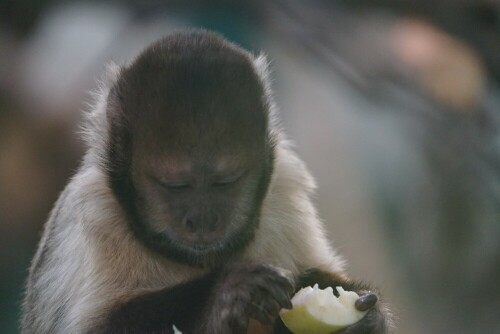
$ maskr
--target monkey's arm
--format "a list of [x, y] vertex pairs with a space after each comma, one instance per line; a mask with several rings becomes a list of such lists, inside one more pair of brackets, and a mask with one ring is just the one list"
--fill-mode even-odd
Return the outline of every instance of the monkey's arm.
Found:
[[104, 324], [97, 329], [93, 329], [89, 332], [96, 333], [173, 333], [173, 325], [180, 329], [186, 334], [193, 333], [197, 333], [196, 327], [201, 321], [205, 307], [213, 290], [217, 277], [216, 273], [211, 273], [194, 280], [169, 288], [158, 291], [146, 293], [133, 298], [122, 304], [117, 306], [107, 317]]
[[[342, 286], [346, 290], [356, 292], [360, 297], [356, 302], [355, 306], [358, 310], [363, 311], [369, 310], [365, 317], [358, 322], [334, 333], [337, 334], [385, 334], [389, 333], [390, 322], [388, 310], [385, 309], [382, 303], [378, 302], [378, 297], [374, 290], [369, 286], [361, 282], [354, 281], [341, 274], [329, 273], [320, 270], [314, 269], [302, 274], [297, 282], [296, 288], [296, 292], [304, 287], [311, 286], [318, 284], [319, 288], [324, 289], [330, 287]], [[274, 329], [276, 334], [292, 334], [279, 318]]]
[[270, 325], [278, 315], [279, 310], [284, 307], [291, 307], [290, 296], [293, 291], [293, 283], [290, 277], [290, 273], [266, 264], [247, 262], [237, 262], [228, 265], [224, 268], [216, 271], [194, 280], [156, 292], [147, 293], [134, 298], [119, 306], [111, 313], [102, 327], [91, 331], [93, 333], [173, 333], [172, 324], [185, 334], [239, 334], [246, 333], [250, 317]]

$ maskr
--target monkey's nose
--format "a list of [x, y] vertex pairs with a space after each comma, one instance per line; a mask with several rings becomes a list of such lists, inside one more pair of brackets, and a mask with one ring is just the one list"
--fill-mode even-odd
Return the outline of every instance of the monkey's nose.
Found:
[[213, 232], [218, 230], [220, 226], [219, 219], [218, 215], [214, 214], [200, 216], [190, 215], [186, 215], [183, 219], [182, 224], [185, 229], [190, 233], [209, 232]]
[[224, 230], [220, 223], [217, 215], [212, 216], [199, 217], [193, 216], [188, 216], [184, 217], [182, 223], [184, 231], [183, 236], [184, 239], [189, 242], [199, 244], [209, 244], [215, 242], [223, 237]]
[[188, 231], [192, 233], [197, 231], [197, 225], [194, 219], [185, 217], [183, 223], [183, 225], [187, 230]]

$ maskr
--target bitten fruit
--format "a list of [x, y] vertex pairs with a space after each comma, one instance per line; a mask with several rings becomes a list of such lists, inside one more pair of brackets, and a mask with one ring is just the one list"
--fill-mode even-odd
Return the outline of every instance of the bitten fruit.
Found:
[[345, 291], [341, 286], [335, 287], [339, 294], [338, 298], [333, 294], [333, 290], [330, 286], [322, 291], [317, 284], [313, 287], [306, 287], [297, 292], [291, 300], [293, 308], [289, 310], [284, 309], [280, 311], [280, 315], [285, 325], [295, 334], [327, 334], [331, 333], [355, 323], [364, 317], [367, 311], [360, 311], [355, 308], [355, 303], [359, 296], [358, 294], [352, 291]]

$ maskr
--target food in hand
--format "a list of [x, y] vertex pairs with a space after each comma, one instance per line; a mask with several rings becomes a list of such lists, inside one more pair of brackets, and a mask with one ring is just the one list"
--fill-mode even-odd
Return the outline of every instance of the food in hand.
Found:
[[352, 291], [346, 291], [340, 286], [336, 287], [339, 297], [335, 296], [331, 287], [324, 289], [319, 289], [317, 284], [313, 287], [306, 287], [297, 292], [291, 300], [293, 308], [289, 310], [284, 309], [279, 313], [285, 325], [295, 334], [328, 334], [353, 324], [363, 318], [367, 311], [360, 311], [355, 308], [355, 303], [359, 296], [358, 294]]

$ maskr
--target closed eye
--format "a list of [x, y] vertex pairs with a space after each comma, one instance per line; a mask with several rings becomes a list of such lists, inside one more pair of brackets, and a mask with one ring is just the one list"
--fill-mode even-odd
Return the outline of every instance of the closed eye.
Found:
[[167, 181], [155, 179], [156, 183], [163, 189], [172, 192], [183, 192], [188, 190], [191, 189], [191, 185], [189, 182], [185, 181]]
[[186, 190], [190, 188], [191, 187], [190, 184], [186, 183], [164, 183], [163, 186], [171, 190], [180, 191]]
[[241, 173], [236, 175], [224, 178], [219, 179], [214, 182], [212, 185], [221, 187], [231, 185], [235, 183], [241, 179], [245, 174], [246, 173]]

